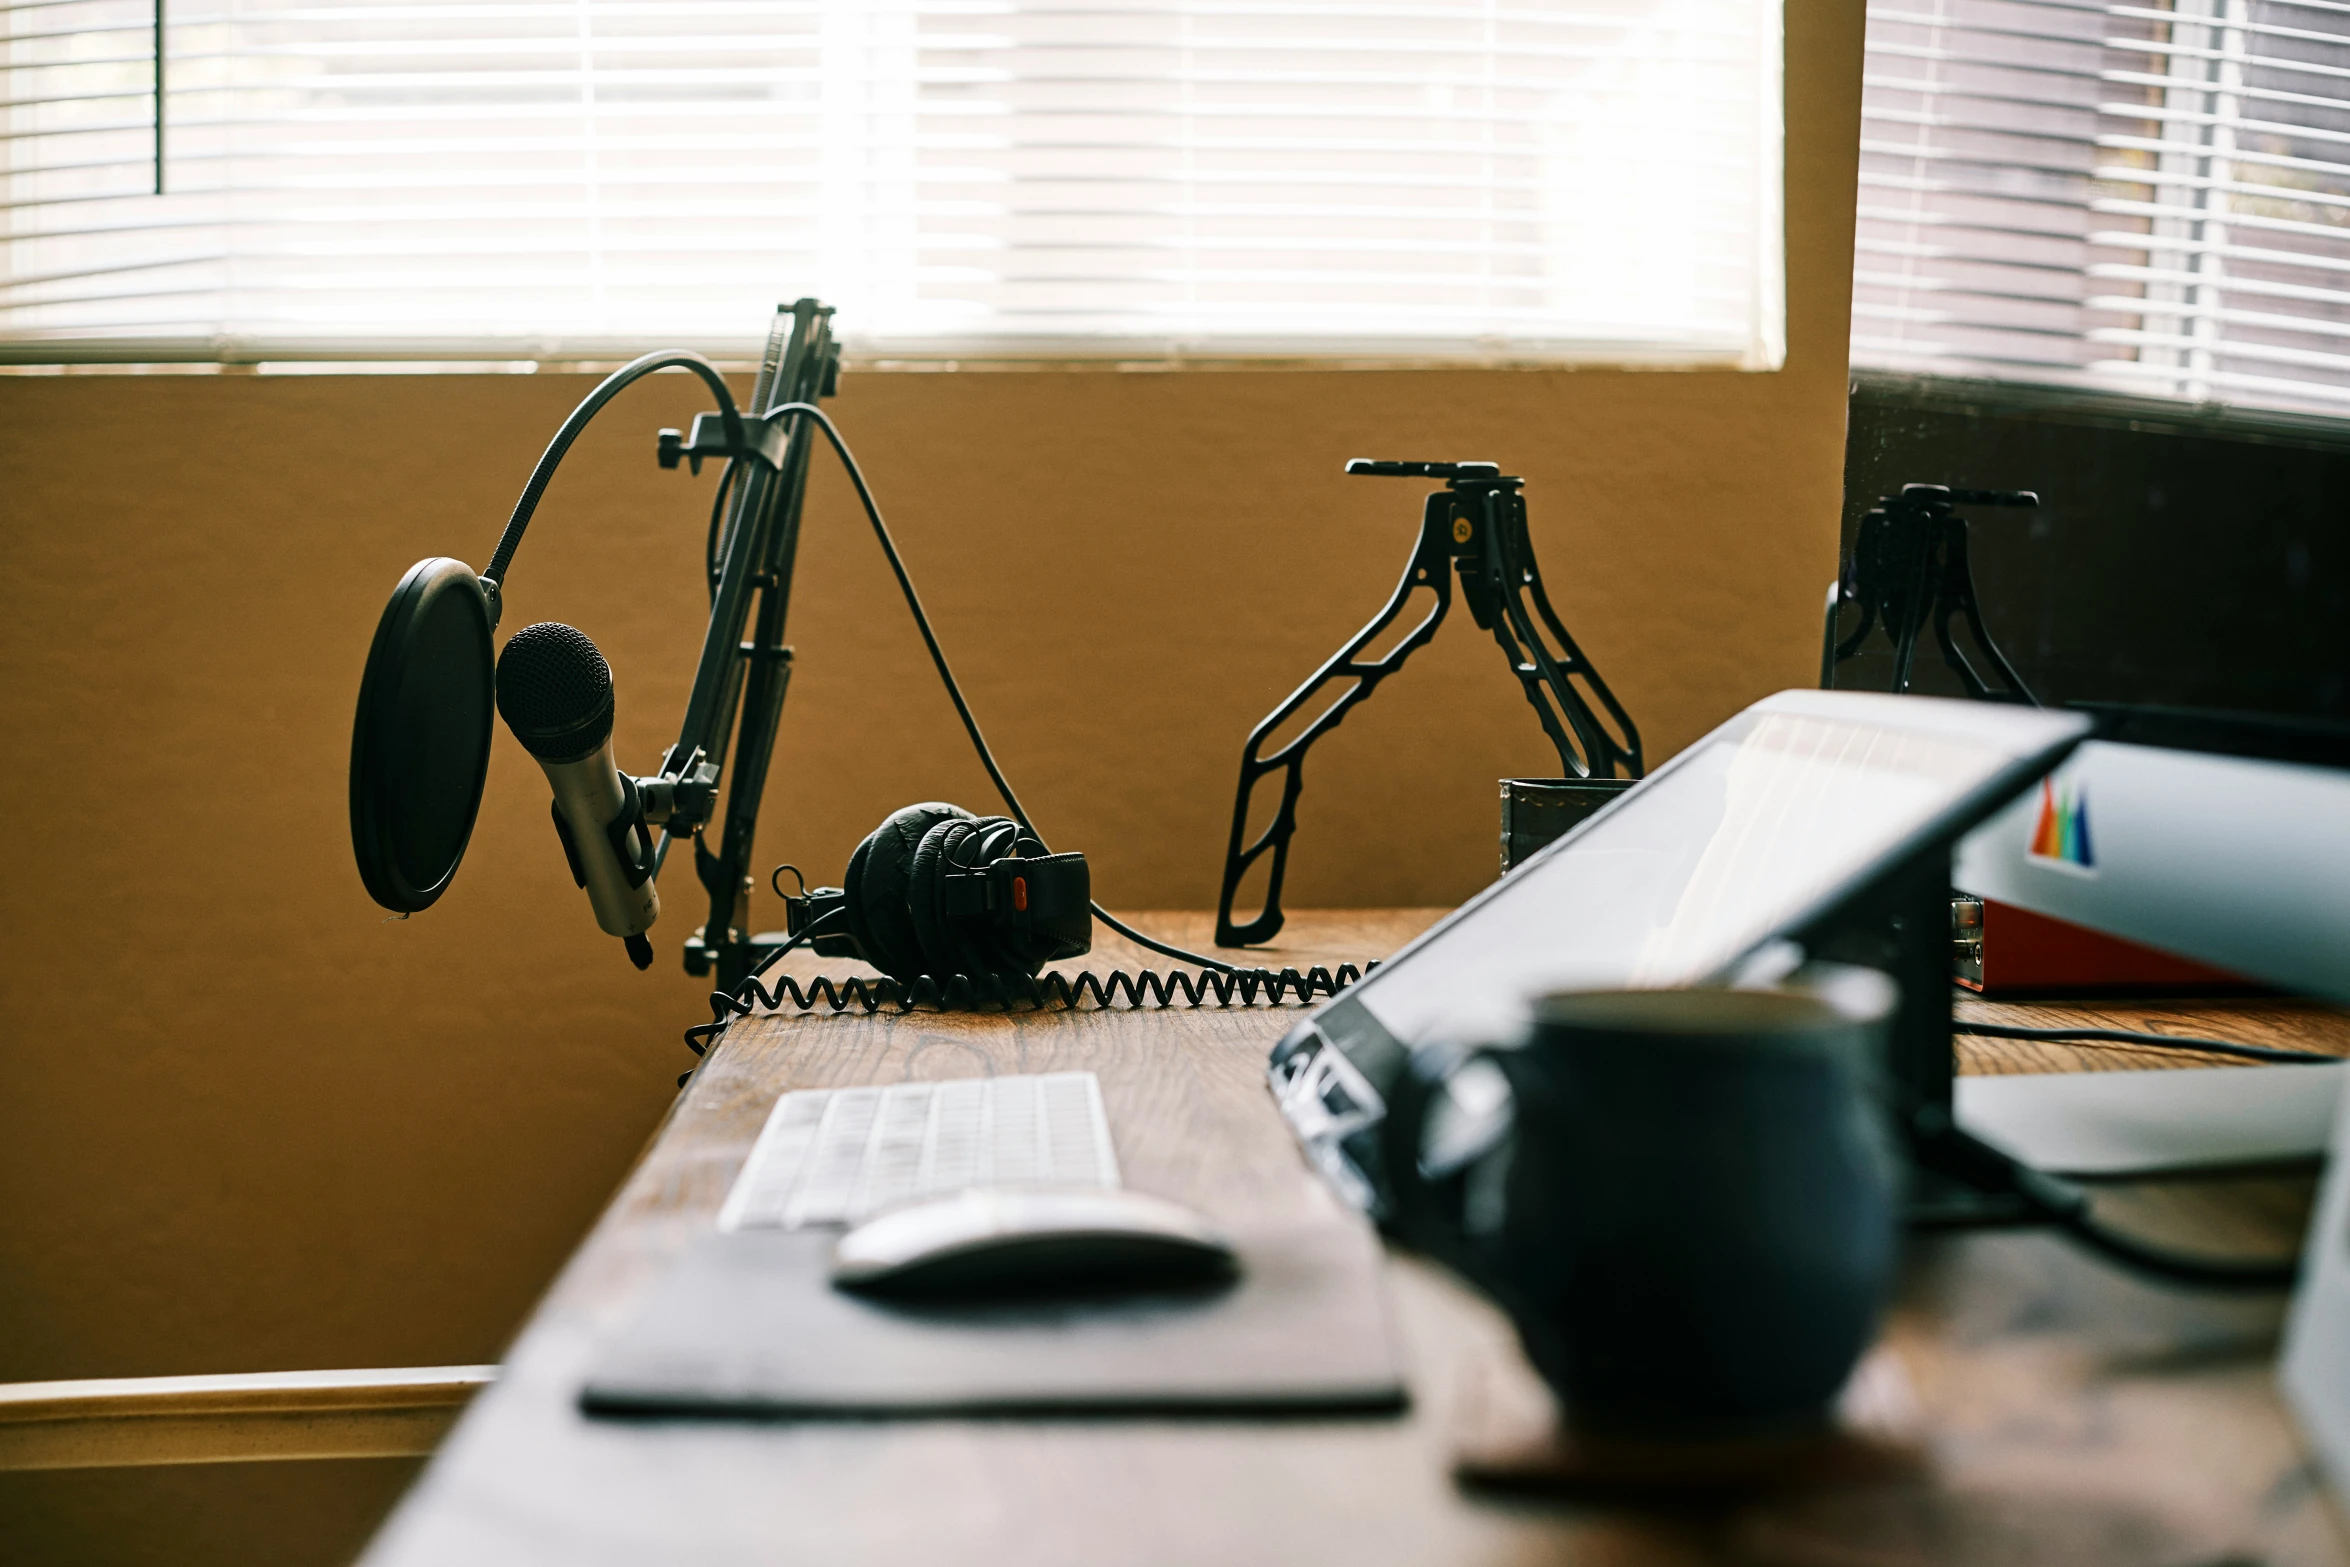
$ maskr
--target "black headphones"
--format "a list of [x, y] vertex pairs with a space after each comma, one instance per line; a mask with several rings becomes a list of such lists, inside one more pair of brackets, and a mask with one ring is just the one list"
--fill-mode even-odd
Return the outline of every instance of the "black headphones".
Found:
[[788, 932], [822, 955], [858, 958], [905, 983], [927, 974], [940, 981], [952, 976], [1035, 975], [1048, 963], [1086, 954], [1091, 940], [1090, 875], [1083, 853], [1049, 854], [1040, 840], [1009, 817], [980, 817], [950, 804], [932, 802], [909, 806], [892, 814], [860, 843], [849, 860], [842, 888], [819, 888], [786, 900]]

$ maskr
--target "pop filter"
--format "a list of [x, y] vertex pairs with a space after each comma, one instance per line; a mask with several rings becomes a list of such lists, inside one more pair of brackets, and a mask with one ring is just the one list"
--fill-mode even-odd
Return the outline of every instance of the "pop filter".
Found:
[[442, 557], [421, 561], [403, 577], [383, 612], [365, 666], [354, 727], [350, 783], [351, 826], [357, 865], [368, 892], [379, 904], [403, 914], [426, 909], [444, 892], [464, 854], [482, 796], [490, 750], [494, 684], [492, 637], [495, 615], [481, 580], [466, 563]]

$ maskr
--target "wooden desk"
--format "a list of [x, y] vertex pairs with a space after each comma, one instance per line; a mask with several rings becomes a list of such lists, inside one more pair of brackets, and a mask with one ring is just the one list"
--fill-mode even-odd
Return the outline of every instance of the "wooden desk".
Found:
[[[460, 1564], [853, 1563], [1520, 1563], [2025, 1564], [2350, 1563], [2271, 1386], [2281, 1300], [2180, 1295], [2121, 1277], [2045, 1234], [1977, 1235], [1919, 1242], [1886, 1334], [1932, 1440], [1927, 1478], [1673, 1514], [1479, 1494], [1456, 1487], [1447, 1465], [1461, 1388], [1495, 1375], [1523, 1377], [1505, 1320], [1442, 1273], [1406, 1256], [1391, 1260], [1392, 1298], [1415, 1398], [1407, 1418], [1304, 1422], [1012, 1420], [892, 1423], [615, 1423], [582, 1417], [574, 1400], [600, 1340], [620, 1325], [688, 1239], [707, 1228], [774, 1100], [786, 1089], [1056, 1069], [1098, 1072], [1128, 1183], [1222, 1213], [1323, 1201], [1262, 1086], [1265, 1051], [1302, 1011], [1292, 1008], [1025, 1015], [781, 1016], [740, 1022], [687, 1093], [515, 1345], [497, 1384], [475, 1404], [370, 1550], [371, 1567], [456, 1567]], [[1300, 965], [1385, 954], [1427, 924], [1436, 910], [1297, 915], [1272, 960]], [[2205, 1181], [2183, 1224], [2208, 1245], [2259, 1249], [2297, 1244], [2307, 1178], [2238, 1206]], [[2350, 1017], [2288, 1004], [2297, 1038], [2350, 1054]], [[1205, 916], [1157, 916], [1144, 925], [1188, 944], [1208, 939]], [[2032, 1047], [1967, 1045], [1969, 1063], [2028, 1064]], [[1092, 964], [1134, 964], [1134, 954], [1105, 943]], [[2085, 1065], [2142, 1064], [2143, 1058], [2097, 1051]]]

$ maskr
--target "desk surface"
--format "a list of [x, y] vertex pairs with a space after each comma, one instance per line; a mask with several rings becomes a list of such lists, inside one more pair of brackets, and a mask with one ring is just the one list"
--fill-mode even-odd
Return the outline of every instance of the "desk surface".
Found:
[[[1933, 1460], [1925, 1477], [1673, 1515], [1481, 1494], [1454, 1485], [1448, 1461], [1463, 1388], [1525, 1375], [1504, 1319], [1445, 1275], [1407, 1256], [1390, 1259], [1392, 1303], [1414, 1395], [1406, 1418], [1317, 1421], [608, 1422], [582, 1416], [575, 1399], [598, 1344], [623, 1323], [672, 1257], [709, 1225], [774, 1100], [787, 1089], [1066, 1068], [1098, 1073], [1127, 1182], [1226, 1215], [1324, 1202], [1262, 1087], [1265, 1050], [1303, 1009], [1002, 1015], [774, 1016], [743, 1020], [692, 1085], [514, 1346], [498, 1383], [475, 1404], [371, 1548], [370, 1567], [453, 1567], [473, 1563], [1022, 1563], [1442, 1562], [1779, 1563], [2350, 1564], [2350, 1555], [2272, 1390], [2280, 1300], [2180, 1295], [2115, 1274], [2044, 1234], [1983, 1234], [1918, 1242], [1885, 1339], [1915, 1401]], [[2254, 1252], [2297, 1245], [2310, 1182], [2272, 1179], [2136, 1189], [2136, 1217], [2182, 1242]], [[2350, 1054], [2350, 1015], [2294, 1002], [2258, 1002], [2140, 1009], [2097, 1008], [2100, 1021], [2289, 1042]], [[1425, 926], [1438, 911], [1297, 914], [1269, 960], [1303, 966], [1385, 954]], [[1968, 1041], [1969, 1071], [2160, 1065], [2136, 1054]], [[1207, 939], [1204, 915], [1142, 916], [1145, 928], [1186, 943]], [[1123, 944], [1104, 943], [1090, 964], [1140, 966]], [[2054, 1021], [2001, 1007], [2002, 1021]]]

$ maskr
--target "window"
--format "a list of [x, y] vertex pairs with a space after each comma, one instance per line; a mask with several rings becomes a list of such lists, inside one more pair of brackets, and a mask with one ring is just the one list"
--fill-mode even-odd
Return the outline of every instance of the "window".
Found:
[[1871, 0], [1869, 16], [1852, 346], [1855, 366], [2096, 387], [2187, 400], [2350, 415], [2350, 4], [2342, 0]]
[[6, 6], [0, 354], [15, 358], [613, 357], [659, 341], [747, 351], [776, 301], [813, 292], [836, 304], [850, 346], [878, 354], [1402, 356], [1776, 366], [1783, 356], [1778, 0], [1593, 0], [1571, 7], [1451, 0], [1261, 3], [780, 0], [466, 0], [395, 4], [302, 0], [40, 0]]

